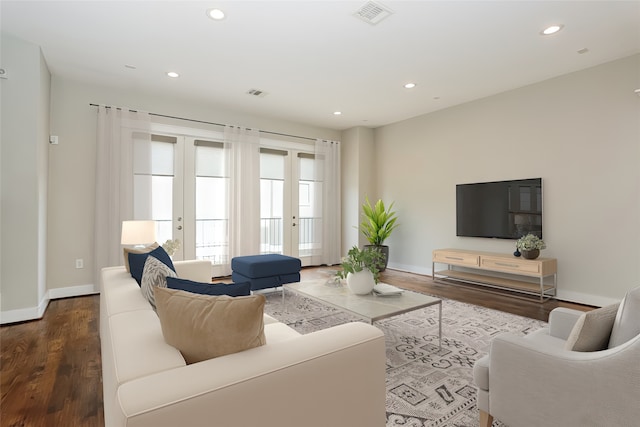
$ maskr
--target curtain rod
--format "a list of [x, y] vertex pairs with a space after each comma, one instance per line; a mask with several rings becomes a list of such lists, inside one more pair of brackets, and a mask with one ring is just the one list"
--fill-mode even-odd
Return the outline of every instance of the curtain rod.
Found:
[[[173, 119], [181, 120], [212, 125], [223, 127], [227, 125], [218, 123], [187, 118], [172, 116], [149, 112], [147, 112], [149, 115], [154, 116]], [[294, 135], [282, 133], [267, 131], [260, 130], [261, 133], [264, 133], [274, 135], [303, 139], [313, 141], [321, 138], [314, 138]], [[102, 105], [106, 108], [114, 108], [122, 111], [122, 107], [115, 107], [104, 105]], [[102, 106], [98, 104], [90, 103], [89, 102], [89, 106], [93, 106], [97, 107]], [[129, 109], [130, 112], [138, 112], [138, 110]]]

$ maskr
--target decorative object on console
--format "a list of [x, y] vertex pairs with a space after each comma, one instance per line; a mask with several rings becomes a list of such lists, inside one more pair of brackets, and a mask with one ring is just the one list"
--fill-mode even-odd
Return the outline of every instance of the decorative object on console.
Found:
[[521, 252], [523, 257], [527, 259], [536, 259], [539, 255], [541, 249], [545, 249], [546, 245], [544, 241], [537, 236], [533, 234], [528, 234], [520, 238], [516, 243], [517, 249]]
[[372, 207], [367, 196], [366, 201], [362, 206], [364, 219], [360, 225], [361, 231], [371, 245], [377, 248], [384, 256], [384, 262], [380, 262], [378, 270], [383, 272], [387, 267], [389, 255], [389, 247], [383, 244], [385, 240], [389, 237], [392, 231], [400, 225], [395, 223], [397, 219], [396, 214], [392, 209], [394, 201], [386, 209], [383, 201], [380, 198]]
[[367, 294], [372, 291], [374, 286], [379, 280], [379, 266], [383, 260], [384, 254], [377, 248], [372, 246], [366, 247], [361, 250], [355, 245], [348, 252], [347, 256], [342, 258], [341, 265], [343, 270], [335, 272], [337, 276], [342, 279], [346, 279], [349, 287], [354, 294], [359, 295]]

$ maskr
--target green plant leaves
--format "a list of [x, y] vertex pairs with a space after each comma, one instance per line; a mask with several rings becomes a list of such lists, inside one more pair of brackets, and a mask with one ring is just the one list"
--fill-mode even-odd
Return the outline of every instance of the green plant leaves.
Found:
[[378, 266], [385, 261], [385, 256], [378, 248], [365, 248], [361, 250], [356, 246], [353, 246], [348, 252], [347, 256], [342, 258], [341, 262], [342, 270], [336, 273], [337, 276], [344, 279], [348, 273], [353, 273], [368, 269], [373, 274], [375, 283], [378, 283], [379, 279], [379, 271]]
[[366, 201], [362, 206], [364, 218], [360, 225], [361, 231], [370, 244], [378, 246], [383, 244], [385, 240], [389, 237], [391, 233], [399, 224], [396, 224], [397, 219], [396, 214], [392, 209], [394, 203], [392, 202], [387, 209], [385, 207], [384, 202], [380, 199], [372, 206], [367, 196]]

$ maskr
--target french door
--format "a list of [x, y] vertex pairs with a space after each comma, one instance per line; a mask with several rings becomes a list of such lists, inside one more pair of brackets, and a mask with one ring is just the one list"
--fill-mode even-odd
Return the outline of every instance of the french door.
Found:
[[300, 258], [303, 265], [311, 265], [311, 257], [319, 247], [317, 228], [321, 220], [316, 212], [316, 193], [320, 184], [315, 181], [314, 156], [309, 147], [300, 146], [296, 148], [260, 148], [260, 161], [261, 253], [277, 253]]
[[[229, 179], [221, 133], [211, 132], [198, 135], [170, 126], [154, 126], [151, 141], [137, 140], [134, 146], [134, 219], [155, 219], [157, 226], [158, 243], [162, 244], [169, 239], [181, 241], [179, 250], [173, 255], [173, 259], [209, 259], [212, 263], [214, 276], [230, 274], [229, 243]], [[315, 179], [313, 146], [272, 140], [264, 140], [260, 153], [260, 186], [260, 253], [278, 253], [300, 258], [304, 265], [310, 265], [311, 257], [320, 247], [318, 230], [321, 220], [316, 212], [317, 196], [323, 185]]]

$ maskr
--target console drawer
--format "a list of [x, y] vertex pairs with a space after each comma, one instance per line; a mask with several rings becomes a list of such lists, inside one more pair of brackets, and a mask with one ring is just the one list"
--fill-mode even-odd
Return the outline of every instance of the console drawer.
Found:
[[479, 259], [480, 257], [476, 254], [466, 252], [450, 251], [443, 251], [437, 250], [433, 251], [433, 255], [432, 262], [451, 264], [451, 265], [468, 266], [472, 266], [479, 267]]
[[515, 260], [510, 260], [502, 258], [495, 258], [488, 256], [482, 256], [481, 258], [480, 267], [483, 268], [494, 271], [502, 271], [512, 273], [540, 274], [540, 263], [535, 261]]

